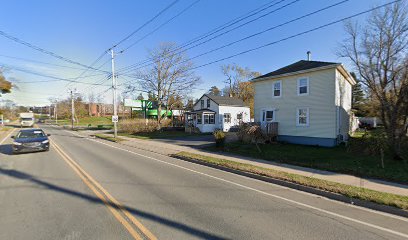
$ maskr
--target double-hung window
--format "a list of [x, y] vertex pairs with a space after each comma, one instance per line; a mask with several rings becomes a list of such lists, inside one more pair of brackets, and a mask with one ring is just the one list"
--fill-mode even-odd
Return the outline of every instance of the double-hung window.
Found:
[[296, 123], [297, 126], [309, 126], [309, 108], [297, 108]]
[[241, 124], [243, 121], [243, 113], [238, 113], [237, 116], [237, 121]]
[[210, 114], [209, 117], [209, 124], [215, 124], [215, 114]]
[[208, 114], [204, 114], [204, 124], [209, 124], [209, 115]]
[[273, 82], [273, 93], [272, 95], [274, 98], [281, 97], [282, 91], [282, 81], [275, 81], [277, 82]]
[[308, 95], [310, 90], [309, 87], [309, 78], [299, 78], [297, 82], [297, 93], [299, 96], [304, 95]]
[[224, 122], [227, 123], [231, 123], [231, 114], [229, 113], [224, 113]]
[[211, 100], [209, 99], [207, 99], [207, 108], [210, 108], [210, 104]]
[[200, 101], [201, 105], [201, 109], [205, 108], [204, 107], [204, 100], [202, 100]]
[[202, 124], [202, 114], [197, 114], [197, 124]]

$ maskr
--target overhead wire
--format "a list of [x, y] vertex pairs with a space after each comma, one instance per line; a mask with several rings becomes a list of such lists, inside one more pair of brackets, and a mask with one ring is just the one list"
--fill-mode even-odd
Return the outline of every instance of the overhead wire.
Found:
[[163, 27], [168, 24], [175, 19], [187, 11], [199, 2], [200, 2], [200, 0], [196, 0], [181, 11], [163, 23], [150, 32], [146, 34], [142, 37], [137, 40], [119, 52], [121, 52], [122, 53], [126, 51], [149, 36], [156, 32]]
[[109, 50], [113, 48], [115, 48], [130, 38], [135, 34], [138, 32], [153, 21], [169, 9], [179, 1], [180, 0], [175, 0], [168, 5], [153, 17], [140, 26], [135, 30], [133, 31], [128, 35], [124, 38], [119, 41], [110, 48]]
[[391, 2], [380, 5], [376, 7], [371, 8], [367, 10], [356, 13], [346, 17], [341, 18], [331, 22], [324, 24], [318, 26], [298, 33], [282, 38], [278, 40], [261, 45], [257, 47], [252, 48], [224, 57], [214, 60], [198, 66], [189, 68], [184, 71], [188, 71], [193, 70], [200, 68], [229, 59], [261, 49], [267, 47], [286, 41], [306, 34], [317, 31], [319, 30], [336, 24], [368, 13], [385, 7], [398, 2], [403, 1], [401, 0], [396, 0]]
[[[80, 66], [85, 68], [89, 68], [91, 67], [86, 65], [70, 59], [57, 54], [53, 52], [37, 46], [26, 41], [20, 39], [5, 32], [0, 30], [0, 35], [13, 41], [28, 47], [35, 50], [51, 56], [53, 57], [72, 64]], [[97, 69], [92, 69], [95, 70]]]
[[[283, 2], [288, 0], [274, 0], [245, 14], [226, 23], [220, 26], [215, 28], [210, 31], [184, 43], [174, 49], [173, 48], [170, 52], [171, 54], [180, 50], [183, 51], [184, 48], [194, 43], [198, 42], [234, 25], [239, 23], [262, 12]], [[282, 7], [275, 9], [253, 19], [249, 22], [242, 24], [238, 27], [234, 28], [234, 30], [240, 27], [242, 27], [259, 19], [269, 15], [275, 12], [291, 5], [301, 0], [295, 0], [290, 3]], [[149, 58], [143, 61], [123, 68], [118, 70], [119, 72], [153, 62], [154, 60], [153, 58]], [[195, 47], [196, 47], [205, 43], [200, 44], [196, 44]], [[214, 36], [210, 41], [216, 38], [218, 38]], [[233, 30], [229, 31], [230, 32]]]

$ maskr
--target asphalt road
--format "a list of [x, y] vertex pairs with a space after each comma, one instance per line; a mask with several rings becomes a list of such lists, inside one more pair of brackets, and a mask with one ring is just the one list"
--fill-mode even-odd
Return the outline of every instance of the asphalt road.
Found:
[[380, 239], [408, 239], [408, 219], [348, 205], [312, 195], [164, 156], [127, 147], [114, 143], [83, 137], [77, 133], [46, 126], [42, 126], [46, 132], [52, 134], [51, 150], [47, 152], [11, 155], [11, 139], [7, 139], [0, 147], [0, 239], [178, 239]]

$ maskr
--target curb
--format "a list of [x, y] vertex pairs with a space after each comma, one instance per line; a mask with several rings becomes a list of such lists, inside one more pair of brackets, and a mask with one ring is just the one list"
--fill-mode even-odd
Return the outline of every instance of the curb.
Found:
[[345, 203], [370, 209], [408, 218], [408, 211], [394, 207], [380, 204], [372, 202], [359, 199], [350, 198], [340, 194], [330, 192], [323, 190], [286, 181], [274, 178], [259, 175], [218, 165], [198, 160], [191, 158], [174, 155], [169, 156], [175, 158], [185, 161], [221, 170], [243, 176], [255, 179], [290, 188], [305, 192], [311, 193], [317, 195], [322, 196], [327, 198]]

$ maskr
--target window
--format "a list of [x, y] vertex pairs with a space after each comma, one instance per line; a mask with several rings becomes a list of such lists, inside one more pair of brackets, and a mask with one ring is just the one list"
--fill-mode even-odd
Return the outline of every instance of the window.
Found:
[[237, 119], [239, 123], [242, 123], [243, 115], [242, 113], [238, 113], [237, 115]]
[[296, 125], [299, 126], [309, 126], [309, 108], [298, 108], [297, 111], [297, 120]]
[[262, 113], [262, 122], [271, 122], [275, 120], [275, 111], [273, 110], [264, 110]]
[[282, 83], [281, 81], [277, 81], [273, 83], [273, 95], [271, 96], [276, 97], [281, 97], [281, 89]]
[[204, 114], [204, 124], [209, 124], [209, 115], [208, 114]]
[[210, 108], [210, 104], [211, 100], [209, 99], [207, 99], [207, 108]]
[[215, 124], [215, 114], [204, 114], [204, 124]]
[[204, 107], [204, 100], [199, 101], [201, 102], [201, 109], [205, 108]]
[[197, 124], [202, 124], [202, 114], [198, 114], [197, 117]]
[[308, 95], [309, 93], [309, 79], [307, 78], [300, 78], [299, 80], [298, 78], [297, 87], [298, 95]]
[[215, 114], [210, 114], [209, 117], [209, 123], [211, 124], [215, 124]]
[[230, 113], [224, 113], [224, 122], [227, 123], [231, 123], [231, 117]]

